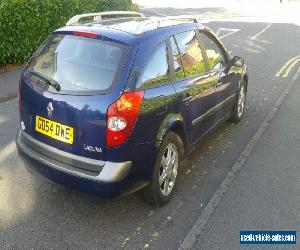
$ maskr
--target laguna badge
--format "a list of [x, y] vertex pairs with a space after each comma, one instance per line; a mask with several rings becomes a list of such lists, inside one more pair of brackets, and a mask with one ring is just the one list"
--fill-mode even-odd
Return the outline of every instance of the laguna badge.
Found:
[[84, 144], [83, 146], [84, 150], [91, 152], [95, 152], [102, 153], [102, 149], [99, 147], [88, 145]]

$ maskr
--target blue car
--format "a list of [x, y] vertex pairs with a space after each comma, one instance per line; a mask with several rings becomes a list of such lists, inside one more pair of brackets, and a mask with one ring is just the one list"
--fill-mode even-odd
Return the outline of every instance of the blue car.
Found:
[[17, 132], [16, 141], [19, 153], [27, 167], [57, 182], [86, 192], [109, 197], [124, 195], [142, 189], [143, 196], [150, 202], [157, 205], [164, 205], [173, 195], [180, 163], [202, 138], [227, 119], [237, 122], [243, 117], [245, 106], [248, 78], [243, 58], [237, 56], [230, 58], [227, 51], [211, 30], [199, 23], [195, 18], [187, 17], [149, 18], [135, 12], [105, 12], [80, 15], [74, 17], [63, 27], [53, 32], [40, 47], [28, 62], [21, 74], [19, 93], [20, 130]]

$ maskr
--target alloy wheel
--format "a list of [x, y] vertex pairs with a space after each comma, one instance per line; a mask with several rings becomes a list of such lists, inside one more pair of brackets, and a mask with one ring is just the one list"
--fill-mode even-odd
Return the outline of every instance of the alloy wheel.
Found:
[[167, 147], [166, 148], [161, 160], [159, 175], [159, 184], [161, 193], [165, 196], [169, 195], [173, 189], [176, 180], [178, 168], [178, 151], [176, 145], [173, 143], [169, 143]]
[[241, 117], [244, 111], [245, 107], [246, 94], [245, 93], [245, 87], [243, 86], [241, 86], [239, 94], [238, 104], [238, 108], [237, 112], [238, 110], [237, 114], [238, 112], [238, 117]]

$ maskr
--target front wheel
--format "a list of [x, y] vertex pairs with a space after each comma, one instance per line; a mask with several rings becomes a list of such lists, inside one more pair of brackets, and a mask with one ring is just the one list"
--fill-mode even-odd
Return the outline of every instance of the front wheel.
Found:
[[246, 86], [245, 82], [243, 82], [240, 87], [237, 100], [235, 104], [232, 116], [229, 120], [236, 123], [240, 121], [243, 115], [245, 110], [246, 98]]
[[160, 206], [166, 203], [170, 199], [174, 192], [177, 176], [179, 166], [183, 156], [183, 144], [182, 140], [178, 135], [173, 132], [169, 132], [165, 137], [162, 142], [157, 156], [156, 162], [151, 180], [149, 185], [143, 192], [144, 196], [149, 203]]

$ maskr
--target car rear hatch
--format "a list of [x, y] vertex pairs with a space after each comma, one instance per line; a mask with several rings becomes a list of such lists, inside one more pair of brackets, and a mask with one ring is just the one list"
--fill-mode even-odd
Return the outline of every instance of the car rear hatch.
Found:
[[[127, 58], [128, 46], [120, 42], [110, 40], [91, 32], [72, 32], [68, 33], [51, 35], [33, 56], [22, 73], [20, 88], [20, 116], [21, 124], [26, 134], [43, 143], [71, 154], [101, 161], [106, 161], [106, 117], [107, 109], [111, 103], [117, 99], [121, 89], [120, 84]], [[98, 172], [102, 169], [100, 165], [90, 170]]]

